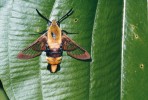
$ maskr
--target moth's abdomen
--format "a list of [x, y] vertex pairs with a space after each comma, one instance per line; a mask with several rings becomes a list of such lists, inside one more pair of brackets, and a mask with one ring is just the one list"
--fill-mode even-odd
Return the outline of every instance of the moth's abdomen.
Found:
[[54, 73], [55, 72], [57, 71], [59, 63], [60, 65], [62, 58], [63, 57], [55, 57], [57, 58], [51, 57], [46, 57], [46, 59], [48, 63], [50, 66], [50, 72]]
[[59, 48], [51, 48], [47, 47], [45, 53], [46, 51], [46, 57], [47, 55], [46, 59], [48, 63], [49, 66], [50, 64], [50, 72], [54, 73], [55, 72], [57, 71], [59, 63], [60, 64], [61, 63], [63, 50], [62, 47], [62, 46]]
[[54, 57], [52, 58], [61, 57], [63, 53], [63, 52], [62, 48], [54, 48], [52, 49], [48, 49], [46, 52], [46, 56], [49, 57]]

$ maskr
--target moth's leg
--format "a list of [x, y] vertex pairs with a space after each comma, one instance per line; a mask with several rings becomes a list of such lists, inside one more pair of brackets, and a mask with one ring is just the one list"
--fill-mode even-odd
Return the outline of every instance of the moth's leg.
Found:
[[79, 34], [77, 33], [70, 33], [65, 30], [62, 30], [62, 33], [69, 34]]

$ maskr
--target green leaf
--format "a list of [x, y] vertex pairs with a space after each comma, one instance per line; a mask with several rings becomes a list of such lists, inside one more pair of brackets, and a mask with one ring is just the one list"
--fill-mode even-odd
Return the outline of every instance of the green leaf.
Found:
[[122, 19], [121, 21], [122, 15], [122, 2], [118, 0], [114, 0], [117, 2], [114, 2], [106, 0], [99, 0], [98, 3], [96, 13], [96, 17], [94, 23], [93, 29], [92, 44], [91, 46], [92, 50], [92, 59], [90, 73], [90, 100], [96, 100], [94, 99], [98, 98], [101, 100], [119, 100], [120, 98], [120, 70], [121, 62], [120, 64], [121, 59], [121, 55], [120, 57], [121, 51], [121, 27]]
[[3, 89], [0, 89], [0, 100], [8, 100], [8, 99], [6, 95], [6, 94]]
[[0, 82], [0, 100], [9, 100], [6, 94], [2, 85], [1, 80]]
[[[112, 1], [106, 0], [1, 0], [0, 3], [0, 70], [0, 78], [6, 93], [10, 100], [148, 100], [147, 91], [148, 86], [147, 83], [147, 59], [148, 55], [147, 50], [148, 49], [147, 42], [147, 1], [145, 0], [140, 1], [136, 0], [116, 0]], [[37, 39], [41, 35], [37, 33], [47, 30], [47, 23], [37, 13], [35, 9], [37, 9], [45, 16], [51, 20], [56, 19], [57, 20], [67, 13], [72, 7], [74, 11], [73, 15], [68, 18], [61, 23], [61, 28], [71, 33], [79, 33], [77, 34], [68, 34], [68, 36], [91, 54], [91, 61], [80, 61], [67, 56], [66, 52], [64, 52], [61, 65], [61, 70], [56, 73], [50, 73], [47, 69], [46, 55], [44, 51], [41, 56], [28, 60], [21, 60], [16, 58], [19, 51], [20, 51]]]
[[148, 60], [147, 62], [148, 56], [148, 52], [147, 54], [148, 46], [148, 36], [147, 31], [148, 33], [147, 27], [148, 23], [147, 25], [147, 2], [146, 0], [143, 0], [139, 2], [139, 0], [126, 0], [126, 2], [124, 4], [124, 10], [123, 31], [122, 50], [122, 74], [121, 72], [122, 78], [122, 84], [121, 99], [124, 100], [147, 100], [148, 98], [147, 91], [148, 93], [148, 85], [145, 83], [148, 83], [148, 79], [147, 74], [148, 70], [147, 65], [148, 67]]

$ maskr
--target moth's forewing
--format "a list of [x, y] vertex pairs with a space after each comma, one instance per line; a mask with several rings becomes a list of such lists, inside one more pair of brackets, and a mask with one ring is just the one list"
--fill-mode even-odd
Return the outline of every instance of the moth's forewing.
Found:
[[46, 34], [44, 34], [41, 36], [34, 42], [29, 46], [24, 49], [20, 52], [18, 53], [17, 58], [22, 59], [30, 59], [38, 56], [41, 55], [42, 51], [46, 50], [47, 37]]
[[63, 34], [62, 37], [63, 50], [68, 52], [67, 53], [67, 54], [72, 57], [76, 59], [85, 60], [91, 59], [90, 58], [90, 54], [84, 49], [77, 44], [65, 34]]

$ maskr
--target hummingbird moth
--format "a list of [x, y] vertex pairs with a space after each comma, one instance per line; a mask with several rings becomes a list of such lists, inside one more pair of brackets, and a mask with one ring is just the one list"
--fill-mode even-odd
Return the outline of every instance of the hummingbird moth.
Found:
[[58, 20], [59, 21], [53, 20], [51, 21], [49, 20], [44, 16], [36, 9], [37, 12], [39, 16], [43, 18], [43, 19], [47, 21], [48, 25], [48, 29], [40, 33], [42, 35], [30, 45], [18, 53], [17, 58], [22, 59], [29, 59], [34, 58], [38, 56], [40, 56], [43, 51], [46, 52], [46, 59], [48, 63], [47, 69], [48, 69], [53, 73], [58, 71], [60, 67], [60, 65], [62, 58], [63, 51], [66, 51], [68, 55], [76, 59], [82, 60], [86, 60], [90, 59], [90, 56], [88, 52], [77, 44], [71, 39], [67, 36], [68, 32], [60, 28], [60, 23], [65, 19], [74, 13], [72, 9], [66, 13], [63, 17]]

